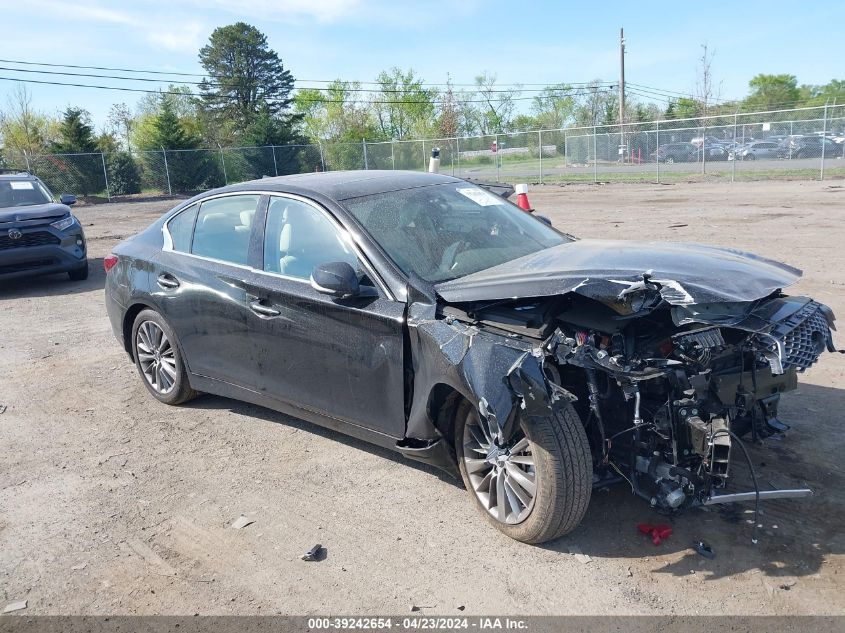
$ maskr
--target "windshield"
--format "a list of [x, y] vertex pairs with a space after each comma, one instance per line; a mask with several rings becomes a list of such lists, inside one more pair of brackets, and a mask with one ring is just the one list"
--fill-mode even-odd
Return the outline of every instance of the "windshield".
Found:
[[376, 194], [342, 201], [344, 205], [381, 246], [405, 274], [413, 273], [430, 282], [441, 282], [476, 272], [569, 241], [555, 230], [499, 197], [469, 183], [450, 183]]
[[40, 183], [34, 181], [24, 180], [0, 180], [0, 208], [39, 205], [53, 202], [51, 195], [45, 189]]

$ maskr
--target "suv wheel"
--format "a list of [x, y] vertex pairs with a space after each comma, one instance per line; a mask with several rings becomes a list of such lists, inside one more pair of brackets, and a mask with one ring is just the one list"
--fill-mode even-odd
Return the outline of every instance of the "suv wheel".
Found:
[[196, 397], [197, 393], [190, 386], [178, 343], [173, 331], [163, 318], [156, 311], [147, 309], [138, 314], [132, 327], [132, 351], [139, 374], [147, 390], [158, 400], [166, 404], [177, 405]]
[[496, 446], [491, 432], [474, 407], [467, 400], [462, 400], [456, 410], [454, 427], [456, 452], [463, 481], [476, 506], [489, 522], [506, 535], [519, 541], [534, 544], [554, 539], [571, 531], [579, 524], [586, 511], [592, 491], [592, 458], [585, 430], [574, 408], [568, 403], [548, 417], [522, 420], [514, 437], [503, 447]]

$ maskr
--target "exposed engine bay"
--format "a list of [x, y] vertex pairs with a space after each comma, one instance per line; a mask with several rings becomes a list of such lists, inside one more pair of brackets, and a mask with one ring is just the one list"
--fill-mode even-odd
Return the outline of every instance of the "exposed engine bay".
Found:
[[[531, 342], [532, 348], [509, 372], [507, 382], [521, 400], [519, 406], [526, 414], [543, 413], [537, 401], [567, 399], [577, 409], [587, 432], [593, 457], [594, 487], [626, 481], [635, 493], [660, 510], [677, 511], [692, 505], [811, 495], [809, 489], [719, 494], [731, 476], [733, 459], [749, 459], [741, 438], [757, 440], [790, 428], [777, 418], [780, 395], [797, 387], [797, 375], [813, 365], [825, 350], [835, 351], [831, 335], [835, 319], [830, 309], [808, 298], [784, 296], [778, 289], [760, 300], [697, 302], [680, 282], [657, 280], [648, 271], [637, 281], [604, 279], [589, 293], [570, 292], [549, 296], [440, 303], [438, 316], [453, 325], [509, 337], [512, 341]], [[540, 366], [546, 384], [528, 368], [527, 357]], [[498, 420], [504, 438], [508, 432], [507, 424]]]

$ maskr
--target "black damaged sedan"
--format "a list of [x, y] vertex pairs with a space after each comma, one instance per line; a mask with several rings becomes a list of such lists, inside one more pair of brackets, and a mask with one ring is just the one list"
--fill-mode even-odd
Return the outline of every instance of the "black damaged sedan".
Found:
[[88, 275], [87, 247], [83, 229], [77, 218], [73, 215], [70, 208], [76, 201], [75, 195], [63, 194], [57, 201], [44, 183], [34, 175], [24, 172], [0, 175], [0, 282], [14, 278], [61, 273], [67, 273], [71, 280], [78, 281], [86, 279]]
[[205, 391], [266, 406], [367, 440], [459, 475], [482, 514], [504, 533], [523, 542], [540, 543], [573, 530], [585, 514], [593, 488], [622, 482], [655, 508], [674, 513], [694, 505], [809, 495], [809, 489], [726, 492], [732, 461], [746, 452], [743, 442], [786, 430], [777, 413], [780, 394], [796, 387], [797, 376], [833, 347], [831, 309], [809, 298], [785, 295], [782, 290], [800, 278], [800, 270], [752, 255], [699, 245], [574, 239], [481, 187], [445, 175], [367, 171], [312, 174], [265, 179], [211, 191], [181, 204], [107, 256], [106, 303], [113, 330], [136, 365], [143, 384], [157, 400], [176, 406]]

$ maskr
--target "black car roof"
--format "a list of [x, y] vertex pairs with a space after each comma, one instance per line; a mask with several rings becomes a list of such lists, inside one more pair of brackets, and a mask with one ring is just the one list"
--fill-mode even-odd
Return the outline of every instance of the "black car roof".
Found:
[[320, 172], [265, 178], [222, 188], [208, 193], [248, 190], [288, 192], [313, 192], [337, 201], [364, 196], [430, 185], [463, 182], [458, 179], [447, 175], [408, 171], [376, 170], [360, 170], [358, 171], [342, 171]]

